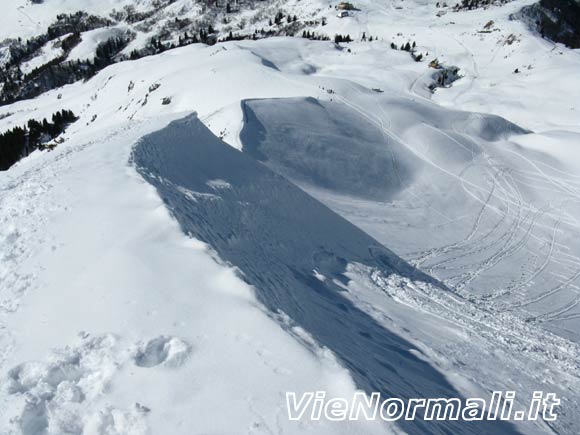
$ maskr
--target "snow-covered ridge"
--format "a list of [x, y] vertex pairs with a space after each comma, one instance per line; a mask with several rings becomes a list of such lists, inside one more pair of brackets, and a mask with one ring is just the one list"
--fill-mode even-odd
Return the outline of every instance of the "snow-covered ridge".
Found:
[[20, 100], [33, 98], [46, 91], [90, 77], [110, 64], [157, 54], [170, 49], [195, 43], [214, 43], [220, 40], [256, 39], [274, 35], [295, 35], [305, 24], [298, 17], [282, 11], [279, 2], [249, 1], [239, 5], [197, 2], [186, 0], [166, 0], [140, 3], [123, 2], [114, 5], [120, 8], [95, 8], [90, 4], [76, 4], [76, 10], [66, 13], [72, 5], [61, 4], [57, 10], [52, 3], [35, 3], [17, 7], [18, 11], [26, 16], [25, 10], [42, 15], [44, 19], [54, 16], [53, 21], [46, 22], [46, 27], [38, 29], [27, 38], [22, 37], [28, 34], [13, 23], [7, 26], [14, 30], [1, 44], [4, 53], [2, 59], [5, 70], [0, 76], [0, 105]]
[[[382, 29], [373, 35], [366, 21], [366, 31], [357, 30], [352, 36], [331, 12], [338, 6], [327, 0], [313, 0], [301, 4], [293, 0], [226, 2], [197, 2], [190, 0], [122, 2], [95, 8], [93, 2], [72, 5], [68, 0], [62, 0], [60, 5], [41, 2], [18, 6], [17, 10], [25, 16], [35, 11], [46, 20], [50, 17], [57, 21], [39, 21], [37, 30], [30, 35], [30, 39], [21, 39], [28, 33], [13, 22], [5, 27], [14, 31], [2, 44], [4, 64], [8, 68], [0, 77], [0, 103], [5, 104], [23, 99], [32, 98], [48, 90], [83, 79], [88, 79], [101, 69], [113, 63], [147, 56], [180, 46], [201, 42], [212, 44], [218, 41], [264, 38], [274, 36], [301, 36], [313, 39], [347, 42], [359, 39], [371, 42], [384, 37]], [[438, 12], [430, 17], [444, 17], [447, 12], [470, 14], [481, 8], [492, 10], [507, 4], [511, 6], [511, 1], [466, 1], [451, 8], [444, 2], [437, 2], [434, 8], [429, 8], [429, 13]], [[574, 45], [576, 24], [573, 18], [552, 18], [542, 20], [542, 35], [549, 33], [554, 39]], [[452, 66], [435, 77], [432, 87], [447, 86], [460, 77], [458, 68]], [[546, 10], [555, 6], [547, 5], [520, 8], [523, 0], [514, 3], [512, 16], [529, 21], [531, 16], [538, 16], [539, 12], [530, 12], [540, 7]], [[424, 45], [416, 50], [414, 40], [412, 57], [419, 62], [426, 59], [429, 52]], [[402, 46], [409, 47], [411, 37], [399, 32], [389, 38], [395, 41], [403, 37]], [[349, 22], [363, 14], [366, 10], [356, 7], [345, 16]], [[490, 19], [478, 33], [491, 33], [501, 30], [493, 27], [494, 21]], [[516, 39], [515, 34], [509, 34], [503, 42], [511, 45]], [[570, 0], [570, 16], [574, 17], [575, 0]], [[396, 15], [402, 6], [392, 5], [390, 12]], [[60, 47], [58, 37], [62, 38], [69, 34]], [[391, 41], [391, 47], [399, 44]]]
[[[578, 374], [579, 185], [577, 102], [580, 94], [574, 74], [580, 65], [577, 53], [539, 38], [511, 15], [531, 0], [461, 12], [423, 2], [378, 2], [360, 1], [350, 17], [338, 18], [330, 3], [302, 2], [303, 13], [328, 16], [327, 26], [312, 24], [319, 32], [349, 34], [355, 41], [348, 45], [294, 38], [236, 41], [210, 46], [196, 44], [109, 66], [91, 78], [0, 109], [0, 131], [68, 108], [81, 118], [63, 134], [52, 152], [35, 152], [0, 176], [0, 434], [272, 433], [517, 433], [521, 434], [578, 433], [580, 385]], [[397, 427], [362, 423], [288, 422], [283, 393], [320, 390], [347, 397], [357, 388], [404, 396], [431, 395], [488, 396], [491, 390], [518, 390], [520, 406], [534, 389], [555, 392], [562, 400], [558, 421], [466, 426], [463, 422], [407, 423]], [[431, 92], [434, 69], [428, 65], [434, 59], [459, 68], [459, 80]], [[416, 63], [408, 52], [390, 48], [415, 41], [425, 60]], [[228, 418], [222, 418], [226, 396]]]
[[[222, 258], [239, 268], [244, 277], [255, 287], [259, 300], [274, 312], [281, 311], [333, 352], [345, 366], [350, 368], [357, 385], [369, 392], [378, 390], [396, 397], [409, 397], [417, 390], [420, 397], [451, 396], [458, 394], [443, 378], [430, 371], [416, 355], [420, 350], [392, 335], [383, 325], [392, 325], [383, 317], [375, 315], [381, 310], [367, 305], [365, 298], [375, 298], [384, 309], [392, 304], [383, 294], [415, 310], [437, 316], [444, 322], [460, 323], [464, 332], [470, 330], [470, 336], [483, 348], [502, 347], [512, 361], [515, 355], [527, 355], [526, 366], [552, 367], [553, 373], [573, 373], [577, 371], [580, 347], [535, 328], [508, 314], [494, 316], [493, 312], [454, 295], [447, 297], [448, 290], [433, 280], [419, 273], [356, 228], [339, 219], [282, 178], [278, 178], [238, 152], [217, 141], [196, 119], [187, 119], [172, 124], [164, 130], [146, 137], [136, 147], [133, 159], [139, 171], [157, 190], [185, 232], [210, 244]], [[511, 433], [509, 426], [451, 424], [448, 429], [458, 433]], [[446, 429], [414, 422], [403, 426], [408, 433], [438, 432]], [[487, 389], [499, 388], [502, 381], [490, 370], [486, 378]], [[340, 294], [346, 285], [361, 309]], [[562, 392], [568, 411], [578, 404]], [[225, 189], [208, 182], [215, 179], [224, 180], [229, 186]], [[506, 364], [492, 359], [482, 366]], [[276, 111], [269, 107], [267, 113], [276, 118]], [[453, 343], [464, 350], [469, 343]], [[264, 160], [276, 164], [269, 154]], [[526, 380], [525, 384], [531, 385], [538, 380]], [[293, 144], [301, 144], [294, 137]], [[374, 314], [367, 318], [367, 310]], [[372, 293], [359, 299], [366, 292]]]
[[[132, 143], [145, 134], [163, 127], [168, 119], [150, 123], [130, 123], [122, 129], [110, 128], [108, 135], [79, 136], [68, 146], [30, 160], [11, 170], [10, 180], [2, 179], [2, 222], [16, 222], [19, 228], [2, 237], [3, 273], [11, 273], [15, 280], [2, 280], [3, 307], [1, 312], [2, 372], [0, 395], [0, 432], [13, 434], [130, 434], [163, 433], [170, 428], [172, 433], [190, 434], [192, 429], [236, 433], [242, 426], [251, 431], [282, 427], [291, 432], [297, 428], [283, 418], [282, 392], [293, 389], [305, 391], [313, 387], [341, 395], [353, 394], [355, 387], [347, 371], [338, 364], [332, 354], [318, 346], [303, 329], [289, 325], [286, 333], [256, 302], [251, 288], [236, 276], [235, 271], [215, 261], [207, 246], [183, 236], [154, 191], [127, 165]], [[324, 422], [300, 430], [309, 433], [349, 433], [362, 430], [357, 423], [340, 427]], [[214, 416], [222, 410], [226, 396], [230, 418], [219, 421]], [[365, 433], [386, 433], [382, 425], [364, 425]], [[227, 354], [236, 358], [221, 358]]]

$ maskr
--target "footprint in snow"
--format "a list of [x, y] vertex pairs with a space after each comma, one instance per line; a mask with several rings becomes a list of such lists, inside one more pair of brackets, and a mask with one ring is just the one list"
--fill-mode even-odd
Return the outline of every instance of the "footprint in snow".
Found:
[[161, 365], [173, 368], [181, 367], [191, 352], [191, 347], [187, 342], [175, 337], [160, 336], [141, 345], [135, 354], [134, 359], [135, 364], [140, 367], [149, 368]]

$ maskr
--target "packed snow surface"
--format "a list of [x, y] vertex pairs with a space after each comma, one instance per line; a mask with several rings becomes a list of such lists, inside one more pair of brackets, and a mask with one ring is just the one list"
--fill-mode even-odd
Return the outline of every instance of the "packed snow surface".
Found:
[[[516, 0], [504, 6], [455, 13], [426, 1], [359, 1], [350, 17], [339, 19], [327, 0], [290, 3], [301, 13], [329, 19], [317, 32], [349, 34], [357, 41], [345, 46], [299, 38], [274, 38], [206, 46], [198, 44], [106, 68], [93, 78], [0, 109], [0, 131], [70, 108], [81, 118], [65, 132], [54, 151], [34, 153], [0, 175], [0, 434], [135, 434], [248, 433], [575, 434], [580, 432], [580, 151], [578, 52], [543, 40], [509, 16], [532, 1]], [[292, 422], [286, 417], [285, 391], [327, 390], [330, 396], [350, 397], [358, 389], [398, 397], [488, 397], [493, 390], [516, 390], [518, 406], [526, 406], [533, 391], [555, 392], [562, 400], [557, 421], [468, 423], [464, 422]], [[38, 5], [14, 0], [0, 20], [3, 37], [39, 34], [57, 13], [79, 9], [78, 1], [48, 0]], [[431, 92], [435, 70], [426, 64], [433, 59], [459, 68], [459, 80]], [[89, 57], [106, 29], [84, 34], [76, 58]], [[408, 53], [389, 46], [415, 40], [426, 61], [416, 63]], [[84, 9], [96, 14], [131, 3], [82, 1]]]

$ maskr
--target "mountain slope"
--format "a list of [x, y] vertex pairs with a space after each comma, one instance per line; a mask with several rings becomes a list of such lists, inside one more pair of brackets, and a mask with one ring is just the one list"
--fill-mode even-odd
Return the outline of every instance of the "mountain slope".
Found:
[[[578, 331], [579, 314], [578, 183], [577, 52], [546, 42], [509, 16], [531, 1], [460, 12], [425, 1], [360, 2], [348, 18], [338, 18], [330, 2], [267, 3], [254, 27], [267, 24], [272, 11], [282, 6], [300, 16], [300, 27], [326, 35], [348, 34], [356, 41], [347, 44], [288, 37], [190, 45], [106, 66], [90, 78], [0, 108], [0, 131], [45, 118], [64, 108], [80, 117], [49, 144], [52, 151], [36, 151], [0, 175], [0, 377], [0, 433], [305, 433], [578, 433], [580, 389]], [[488, 397], [492, 390], [517, 390], [516, 407], [525, 407], [533, 391], [555, 392], [562, 400], [557, 421], [476, 424], [415, 421], [389, 425], [365, 422], [292, 422], [287, 419], [284, 393], [326, 389], [329, 395], [350, 397], [357, 388], [401, 397], [442, 395]], [[81, 57], [95, 49], [96, 33], [86, 35]], [[457, 81], [440, 81], [441, 74], [458, 69]], [[36, 6], [66, 11], [52, 0]], [[418, 62], [401, 45], [414, 43]]]
[[[284, 403], [272, 408], [285, 390], [319, 388], [339, 394], [352, 394], [354, 386], [349, 374], [302, 330], [296, 327], [286, 333], [255, 301], [252, 289], [229, 267], [215, 261], [206, 246], [183, 235], [155, 193], [127, 164], [132, 143], [145, 133], [165, 126], [166, 119], [152, 124], [133, 123], [120, 130], [109, 130], [107, 135], [81, 136], [68, 148], [43, 156], [13, 171], [9, 180], [3, 179], [2, 220], [10, 232], [3, 234], [3, 264], [18, 280], [3, 282], [2, 315], [2, 382], [0, 426], [2, 433], [42, 434], [83, 433], [101, 434], [188, 433], [195, 431], [260, 432], [279, 426], [292, 433], [297, 427], [284, 417]], [[338, 426], [325, 421], [300, 430], [312, 433], [385, 433], [386, 427], [356, 423]], [[213, 417], [224, 411], [224, 397], [230, 418], [219, 420]], [[18, 185], [15, 197], [9, 184]]]

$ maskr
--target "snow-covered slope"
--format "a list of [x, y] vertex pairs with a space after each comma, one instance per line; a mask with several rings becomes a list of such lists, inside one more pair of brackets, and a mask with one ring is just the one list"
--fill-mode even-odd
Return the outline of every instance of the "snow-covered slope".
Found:
[[[295, 432], [295, 424], [285, 419], [281, 393], [287, 390], [318, 388], [346, 395], [355, 390], [351, 378], [331, 354], [318, 346], [305, 331], [288, 324], [287, 332], [257, 304], [249, 286], [243, 283], [231, 268], [215, 262], [206, 246], [183, 235], [153, 190], [127, 164], [132, 143], [142, 134], [162, 127], [167, 121], [161, 120], [150, 125], [136, 122], [95, 137], [87, 136], [63, 150], [36, 159], [16, 169], [4, 183], [17, 186], [14, 196], [2, 195], [3, 243], [2, 364], [3, 370], [0, 420], [2, 433], [44, 434], [124, 434], [208, 432], [235, 433], [239, 431], [260, 432], [271, 426]], [[323, 422], [301, 429], [313, 433], [357, 432], [385, 433], [384, 427], [361, 424], [338, 426]], [[215, 419], [222, 411], [229, 413], [229, 419]]]
[[[60, 137], [55, 151], [32, 153], [0, 176], [0, 434], [331, 433], [575, 434], [580, 430], [580, 308], [579, 159], [580, 123], [576, 113], [580, 94], [576, 76], [580, 63], [577, 52], [539, 39], [525, 24], [508, 18], [530, 1], [513, 1], [504, 6], [458, 12], [424, 1], [358, 2], [350, 17], [340, 19], [325, 0], [279, 4], [313, 21], [305, 26], [315, 32], [350, 34], [356, 41], [347, 45], [289, 37], [189, 46], [110, 66], [91, 78], [0, 108], [0, 132], [69, 108], [81, 118]], [[517, 406], [524, 406], [534, 390], [554, 392], [562, 399], [557, 422], [407, 422], [389, 425], [367, 422], [289, 422], [286, 413], [284, 392], [327, 390], [329, 395], [348, 397], [357, 389], [400, 397], [487, 396], [494, 390], [518, 390]], [[8, 15], [36, 10], [68, 11], [79, 3], [49, 0], [40, 5], [20, 4], [3, 18], [12, 38], [34, 30], [9, 24]], [[459, 67], [461, 78], [449, 86], [430, 91], [438, 72], [427, 64], [436, 57], [443, 65]], [[109, 29], [86, 33], [74, 56], [84, 59]], [[390, 48], [413, 40], [425, 61], [416, 63], [408, 52]], [[122, 3], [82, 5], [88, 12], [99, 13]], [[42, 26], [53, 18], [42, 13]]]
[[153, 3], [148, 0], [144, 1], [124, 0], [47, 0], [40, 1], [19, 0], [9, 0], [6, 4], [0, 19], [0, 39], [19, 37], [26, 38], [43, 33], [59, 14], [73, 13], [81, 10], [89, 13], [106, 16], [114, 9], [120, 9], [128, 5], [135, 5], [138, 10], [143, 10]]

